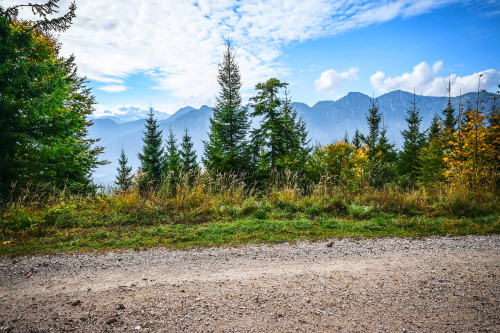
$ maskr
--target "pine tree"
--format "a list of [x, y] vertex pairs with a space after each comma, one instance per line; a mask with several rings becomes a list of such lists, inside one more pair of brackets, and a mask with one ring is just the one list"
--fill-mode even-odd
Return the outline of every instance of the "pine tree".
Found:
[[132, 167], [128, 167], [128, 159], [125, 154], [124, 150], [122, 147], [120, 157], [118, 161], [119, 165], [117, 169], [118, 173], [116, 177], [115, 183], [118, 187], [118, 191], [129, 191], [132, 186], [132, 174], [131, 176]]
[[228, 39], [225, 44], [226, 48], [222, 61], [219, 65], [217, 78], [221, 90], [219, 94], [216, 98], [216, 104], [213, 110], [213, 115], [210, 119], [210, 127], [208, 135], [208, 141], [204, 142], [204, 151], [203, 162], [208, 169], [221, 172], [243, 172], [248, 170], [249, 148], [247, 141], [247, 134], [250, 127], [247, 108], [242, 103], [240, 91], [241, 87], [241, 79], [239, 70], [231, 44]]
[[163, 158], [164, 150], [162, 147], [162, 131], [160, 130], [154, 115], [153, 108], [150, 107], [145, 127], [146, 127], [146, 131], [144, 132], [142, 153], [137, 154], [141, 163], [140, 167], [141, 175], [139, 182], [139, 188], [141, 192], [158, 189], [162, 178], [163, 168]]
[[350, 143], [348, 133], [346, 130], [343, 138], [342, 141], [345, 143]]
[[389, 140], [387, 137], [387, 128], [385, 125], [380, 132], [380, 137], [376, 149], [378, 154], [380, 155], [379, 160], [384, 163], [395, 163], [397, 160], [397, 152], [394, 144], [389, 142]]
[[170, 127], [168, 137], [166, 143], [166, 148], [164, 158], [164, 173], [166, 174], [170, 173], [175, 175], [179, 175], [178, 174], [181, 168], [181, 158], [180, 153], [178, 147], [176, 138], [171, 128]]
[[[60, 17], [52, 17], [57, 11], [57, 0], [52, 0], [45, 4], [31, 4], [14, 6], [6, 9], [0, 6], [0, 197], [9, 193], [11, 184], [16, 183], [18, 188], [23, 188], [30, 184], [41, 184], [59, 188], [64, 187], [71, 192], [84, 192], [94, 189], [90, 176], [92, 171], [99, 165], [108, 163], [97, 159], [103, 148], [94, 144], [99, 141], [88, 138], [88, 127], [92, 124], [87, 117], [92, 113], [95, 100], [86, 84], [86, 80], [78, 76], [74, 57], [64, 58], [59, 54], [60, 46], [53, 32], [65, 31], [69, 27], [74, 16], [75, 5], [71, 4], [68, 13]], [[29, 7], [40, 20], [27, 21], [17, 18], [20, 7]]]
[[196, 152], [193, 148], [193, 144], [191, 140], [191, 137], [188, 132], [187, 127], [183, 136], [182, 141], [179, 152], [180, 158], [180, 162], [182, 170], [188, 172], [192, 171], [196, 171], [198, 168]]
[[303, 170], [308, 156], [311, 151], [310, 142], [307, 137], [308, 134], [305, 122], [302, 117], [298, 118], [297, 112], [291, 103], [288, 90], [285, 87], [282, 110], [283, 135], [285, 139], [285, 153], [280, 158], [278, 164], [282, 165], [284, 168], [296, 172], [302, 172]]
[[369, 130], [369, 135], [364, 139], [368, 149], [368, 160], [373, 161], [375, 157], [376, 153], [376, 146], [379, 139], [380, 133], [380, 123], [382, 119], [382, 116], [379, 110], [379, 107], [376, 99], [372, 98], [370, 101], [371, 103], [367, 117], [367, 121]]
[[420, 166], [420, 162], [419, 157], [420, 151], [425, 144], [425, 135], [420, 130], [421, 119], [420, 111], [417, 107], [416, 94], [414, 93], [410, 108], [406, 110], [407, 114], [406, 120], [408, 125], [408, 129], [401, 132], [404, 140], [403, 149], [400, 154], [399, 167], [400, 173], [403, 175], [407, 175], [410, 183], [413, 184]]
[[447, 106], [443, 111], [444, 121], [443, 126], [444, 124], [443, 131], [448, 133], [452, 133], [456, 130], [457, 120], [455, 116], [455, 110], [451, 102], [451, 83], [450, 81], [448, 85], [446, 88], [448, 92], [448, 99]]
[[441, 134], [441, 130], [440, 126], [441, 120], [437, 115], [434, 115], [430, 126], [428, 130], [428, 142], [433, 141], [431, 140], [439, 138]]
[[356, 129], [352, 140], [352, 145], [357, 149], [361, 148], [362, 144], [362, 143], [364, 140], [364, 136], [360, 133], [358, 129]]
[[279, 96], [280, 89], [285, 87], [287, 83], [282, 82], [275, 78], [271, 78], [266, 83], [259, 83], [256, 85], [257, 95], [251, 98], [252, 101], [256, 102], [252, 116], [262, 116], [259, 129], [253, 131], [252, 136], [254, 144], [259, 142], [262, 146], [258, 149], [262, 152], [263, 165], [270, 171], [280, 171], [281, 167], [278, 163], [280, 157], [286, 153], [286, 137], [283, 135], [285, 130], [286, 124], [283, 118], [283, 108], [282, 110], [283, 101]]

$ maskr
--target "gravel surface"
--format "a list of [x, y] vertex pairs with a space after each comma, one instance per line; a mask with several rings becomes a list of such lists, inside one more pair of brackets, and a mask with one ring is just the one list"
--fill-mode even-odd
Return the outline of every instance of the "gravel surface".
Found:
[[141, 251], [126, 250], [104, 254], [68, 254], [14, 258], [0, 258], [0, 331], [23, 332], [256, 332], [500, 332], [500, 236], [470, 237], [415, 239], [338, 239], [328, 244], [307, 242], [269, 246], [249, 246], [238, 248], [208, 248], [179, 251], [160, 249]]

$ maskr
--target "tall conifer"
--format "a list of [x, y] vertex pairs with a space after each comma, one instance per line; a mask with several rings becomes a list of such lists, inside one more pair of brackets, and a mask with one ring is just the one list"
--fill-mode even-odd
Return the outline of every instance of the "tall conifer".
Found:
[[143, 137], [143, 145], [142, 152], [138, 154], [139, 159], [141, 163], [140, 170], [142, 174], [139, 180], [139, 187], [141, 191], [153, 190], [157, 189], [162, 179], [163, 167], [163, 158], [164, 150], [162, 146], [162, 131], [160, 130], [154, 115], [153, 109], [151, 106], [150, 108], [145, 126], [146, 130]]
[[193, 144], [191, 138], [186, 127], [185, 130], [180, 147], [179, 153], [180, 157], [180, 162], [182, 170], [187, 172], [189, 171], [198, 169], [197, 159], [196, 152], [193, 148]]
[[420, 115], [420, 111], [417, 106], [416, 95], [414, 92], [410, 108], [406, 110], [407, 114], [406, 120], [408, 125], [407, 129], [401, 132], [404, 140], [403, 149], [400, 154], [399, 167], [401, 174], [408, 175], [410, 183], [413, 183], [417, 175], [417, 171], [420, 165], [419, 156], [420, 151], [425, 144], [425, 134], [419, 130], [422, 119]]
[[380, 123], [382, 119], [382, 116], [379, 110], [379, 107], [376, 99], [372, 98], [370, 101], [370, 106], [368, 111], [367, 120], [369, 131], [368, 135], [365, 139], [365, 143], [367, 144], [368, 150], [368, 157], [369, 161], [373, 161], [375, 157], [376, 153], [376, 147], [379, 139], [380, 133]]
[[220, 92], [216, 99], [216, 104], [213, 110], [213, 115], [210, 119], [210, 127], [208, 135], [208, 141], [204, 142], [204, 150], [203, 163], [211, 170], [223, 172], [235, 171], [240, 172], [246, 171], [248, 167], [248, 145], [246, 136], [250, 126], [247, 108], [242, 103], [240, 91], [242, 83], [239, 70], [231, 44], [228, 39], [225, 44], [226, 48], [223, 57], [222, 61], [219, 65], [217, 78], [220, 88]]
[[124, 150], [122, 147], [120, 157], [118, 161], [119, 165], [117, 169], [118, 173], [115, 180], [115, 183], [118, 187], [118, 191], [129, 191], [132, 186], [132, 174], [131, 176], [132, 167], [128, 166], [128, 159], [125, 154]]
[[263, 116], [260, 124], [260, 128], [252, 133], [254, 143], [259, 142], [263, 147], [263, 151], [262, 159], [266, 161], [264, 165], [272, 171], [280, 171], [281, 167], [278, 164], [278, 159], [286, 153], [286, 138], [284, 134], [284, 128], [286, 124], [284, 121], [282, 109], [283, 101], [279, 95], [280, 89], [286, 87], [287, 83], [282, 82], [275, 78], [272, 78], [264, 83], [259, 83], [256, 85], [257, 95], [251, 98], [252, 101], [256, 102], [252, 116]]

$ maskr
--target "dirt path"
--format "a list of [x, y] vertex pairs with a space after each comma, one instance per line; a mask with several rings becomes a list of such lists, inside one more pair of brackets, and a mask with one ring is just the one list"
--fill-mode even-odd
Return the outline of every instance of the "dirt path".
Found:
[[396, 239], [366, 240], [336, 240], [331, 248], [322, 243], [283, 244], [274, 246], [251, 246], [227, 249], [215, 248], [184, 251], [158, 250], [114, 252], [102, 255], [88, 254], [24, 257], [16, 259], [0, 258], [0, 331], [25, 332], [105, 332], [109, 331], [140, 332], [417, 332], [500, 332], [500, 236], [483, 237], [431, 238], [420, 240]]

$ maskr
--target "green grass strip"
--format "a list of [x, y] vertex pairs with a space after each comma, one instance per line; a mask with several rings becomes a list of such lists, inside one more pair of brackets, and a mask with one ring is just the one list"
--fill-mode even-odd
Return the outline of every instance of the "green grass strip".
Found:
[[490, 216], [468, 219], [432, 218], [419, 216], [415, 217], [400, 217], [388, 215], [382, 215], [366, 220], [340, 219], [325, 218], [284, 220], [245, 219], [228, 222], [219, 222], [195, 225], [175, 224], [159, 224], [151, 226], [116, 226], [68, 229], [48, 229], [41, 233], [4, 231], [0, 236], [0, 256], [12, 256], [32, 254], [46, 254], [64, 252], [97, 251], [106, 251], [116, 249], [138, 249], [160, 247], [183, 249], [194, 247], [223, 246], [240, 246], [246, 244], [269, 244], [302, 240], [317, 240], [347, 237], [419, 237], [437, 235], [483, 235], [500, 233], [500, 222], [497, 216]]

